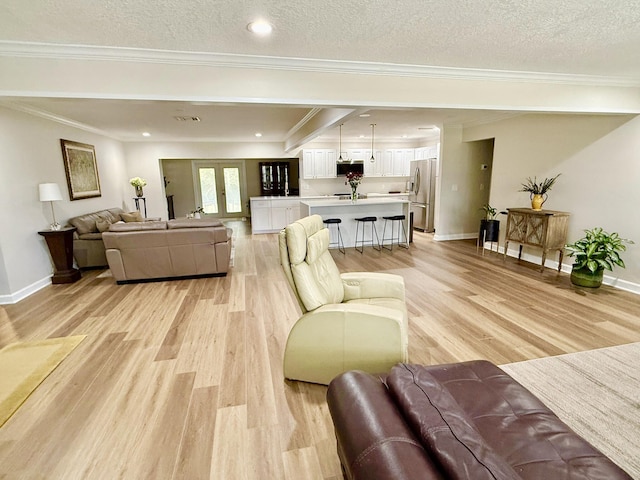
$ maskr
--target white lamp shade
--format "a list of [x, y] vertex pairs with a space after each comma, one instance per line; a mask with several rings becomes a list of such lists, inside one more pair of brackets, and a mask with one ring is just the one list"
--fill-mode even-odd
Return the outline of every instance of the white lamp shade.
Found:
[[59, 186], [55, 183], [45, 183], [43, 184], [39, 184], [39, 197], [41, 202], [48, 201], [59, 201], [63, 199]]

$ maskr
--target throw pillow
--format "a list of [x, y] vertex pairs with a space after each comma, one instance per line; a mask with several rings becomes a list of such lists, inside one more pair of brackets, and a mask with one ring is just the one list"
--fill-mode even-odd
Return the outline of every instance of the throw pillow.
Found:
[[134, 222], [140, 222], [144, 221], [143, 217], [139, 211], [135, 211], [133, 212], [125, 213], [121, 213], [121, 216], [123, 220], [127, 223]]
[[101, 233], [107, 231], [112, 223], [107, 220], [102, 221], [98, 220], [97, 222], [96, 220], [96, 226], [99, 232]]

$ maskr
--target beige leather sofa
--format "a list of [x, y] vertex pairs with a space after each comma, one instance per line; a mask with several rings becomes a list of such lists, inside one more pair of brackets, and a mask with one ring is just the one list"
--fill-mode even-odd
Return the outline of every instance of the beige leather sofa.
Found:
[[152, 218], [142, 219], [138, 212], [125, 213], [121, 208], [111, 208], [70, 218], [67, 223], [75, 228], [73, 244], [74, 257], [79, 268], [89, 268], [106, 267], [108, 263], [106, 258], [105, 249], [102, 237], [103, 232], [107, 230], [111, 224], [124, 221], [136, 221], [136, 216], [145, 221], [153, 221], [160, 220], [160, 218]]
[[284, 362], [284, 374], [286, 378], [327, 385], [338, 374], [351, 370], [362, 370], [372, 373], [387, 372], [394, 364], [408, 361], [408, 322], [405, 301], [404, 281], [401, 276], [375, 272], [354, 272], [340, 274], [328, 248], [329, 242], [329, 233], [319, 215], [313, 215], [299, 220], [287, 226], [279, 235], [280, 258], [285, 274], [301, 308], [303, 314], [290, 331], [285, 349]]
[[229, 269], [232, 241], [232, 230], [225, 227], [219, 220], [197, 219], [177, 219], [179, 220], [126, 223], [110, 225], [109, 231], [103, 232], [103, 239], [106, 249], [106, 257], [113, 276], [118, 283], [156, 279], [203, 276], [226, 275]]

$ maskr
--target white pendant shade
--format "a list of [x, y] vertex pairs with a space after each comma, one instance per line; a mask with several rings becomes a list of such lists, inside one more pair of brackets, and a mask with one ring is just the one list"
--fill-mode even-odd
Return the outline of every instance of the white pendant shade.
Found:
[[61, 201], [63, 198], [59, 187], [57, 183], [45, 183], [43, 184], [39, 184], [39, 198], [41, 202], [48, 201]]

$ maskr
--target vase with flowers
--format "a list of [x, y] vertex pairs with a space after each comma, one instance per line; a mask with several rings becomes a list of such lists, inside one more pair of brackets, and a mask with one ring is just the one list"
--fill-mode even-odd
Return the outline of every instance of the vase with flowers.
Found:
[[349, 184], [351, 188], [351, 200], [354, 204], [357, 199], [357, 188], [361, 181], [363, 176], [362, 173], [352, 171], [346, 172], [346, 180], [345, 185]]
[[135, 193], [137, 197], [142, 197], [143, 195], [143, 188], [141, 188], [147, 185], [147, 181], [140, 177], [134, 177], [130, 179], [130, 183], [135, 189]]

